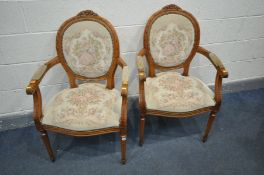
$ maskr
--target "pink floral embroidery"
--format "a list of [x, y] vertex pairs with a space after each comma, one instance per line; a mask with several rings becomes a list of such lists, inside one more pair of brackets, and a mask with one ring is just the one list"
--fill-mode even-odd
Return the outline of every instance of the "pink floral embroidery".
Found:
[[113, 50], [111, 35], [107, 32], [101, 32], [93, 31], [85, 29], [72, 34], [67, 34], [63, 39], [63, 46], [64, 56], [70, 68], [77, 74], [88, 77], [97, 77], [105, 74], [108, 70], [112, 62]]
[[81, 85], [77, 88], [71, 89], [66, 89], [57, 94], [47, 105], [43, 112], [44, 116], [42, 123], [46, 124], [60, 127], [75, 130], [86, 130], [97, 129], [106, 127], [119, 126], [119, 119], [121, 115], [121, 97], [120, 93], [116, 89], [110, 90], [106, 89], [104, 85], [95, 83], [86, 83]]
[[170, 23], [168, 25], [157, 28], [151, 29], [150, 40], [150, 48], [154, 61], [160, 65], [165, 66], [174, 66], [183, 63], [185, 60], [189, 55], [192, 49], [194, 40], [194, 29], [190, 26], [185, 26], [185, 28], [183, 28], [180, 24]]
[[204, 84], [199, 80], [195, 78], [191, 77], [186, 77], [174, 72], [164, 72], [159, 74], [154, 78], [147, 78], [145, 85], [145, 96], [146, 100], [147, 108], [152, 109], [175, 112], [185, 112], [195, 110], [201, 108], [215, 105], [215, 102], [213, 98], [213, 94], [211, 90]]
[[78, 91], [73, 91], [67, 94], [69, 95], [66, 96], [66, 100], [73, 105], [79, 106], [84, 105], [87, 103], [99, 103], [102, 99], [101, 95], [102, 96], [103, 94], [99, 91], [95, 89], [81, 89]]

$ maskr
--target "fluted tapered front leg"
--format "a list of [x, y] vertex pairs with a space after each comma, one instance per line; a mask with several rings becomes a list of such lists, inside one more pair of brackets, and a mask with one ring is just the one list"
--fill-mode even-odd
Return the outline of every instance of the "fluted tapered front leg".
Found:
[[139, 137], [139, 145], [142, 146], [143, 146], [144, 140], [144, 135], [145, 121], [145, 115], [143, 114], [142, 113], [140, 117], [140, 121], [139, 134], [140, 132]]
[[52, 150], [52, 149], [49, 139], [48, 135], [46, 131], [41, 131], [41, 137], [46, 148], [49, 155], [51, 161], [55, 161], [55, 156]]
[[121, 135], [120, 141], [121, 147], [121, 162], [122, 164], [126, 164], [126, 139], [127, 139], [126, 135]]
[[210, 116], [208, 120], [206, 129], [202, 140], [204, 142], [206, 142], [210, 131], [211, 131], [212, 126], [214, 121], [216, 117], [216, 113], [214, 112], [212, 112], [211, 111]]

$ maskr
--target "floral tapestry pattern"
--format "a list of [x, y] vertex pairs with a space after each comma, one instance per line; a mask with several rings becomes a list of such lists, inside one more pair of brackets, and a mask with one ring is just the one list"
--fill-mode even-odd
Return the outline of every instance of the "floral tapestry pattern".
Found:
[[112, 40], [110, 34], [108, 33], [92, 31], [87, 29], [77, 32], [70, 36], [64, 37], [63, 42], [63, 48], [64, 56], [68, 65], [76, 74], [88, 77], [98, 77], [104, 75], [108, 70], [112, 62], [113, 50]]
[[194, 39], [194, 30], [192, 26], [184, 26], [184, 27], [178, 24], [172, 23], [168, 23], [170, 24], [157, 28], [158, 29], [155, 28], [151, 30], [150, 39], [150, 47], [151, 53], [153, 58], [156, 63], [162, 66], [174, 66], [182, 63], [186, 60], [190, 53], [193, 47]]
[[119, 121], [121, 113], [121, 97], [120, 93], [116, 89], [110, 90], [106, 89], [104, 85], [95, 83], [86, 83], [81, 85], [77, 88], [70, 89], [66, 89], [58, 93], [48, 104], [44, 109], [43, 113], [44, 115], [42, 122], [44, 124], [50, 125], [73, 130], [90, 130], [104, 128], [108, 127], [119, 126]]
[[145, 92], [146, 104], [148, 109], [153, 109], [165, 111], [176, 112], [186, 112], [195, 110], [201, 108], [215, 105], [214, 96], [213, 92], [206, 86], [203, 82], [196, 78], [183, 76], [175, 72], [164, 72], [159, 74], [154, 78], [147, 78], [145, 85]]

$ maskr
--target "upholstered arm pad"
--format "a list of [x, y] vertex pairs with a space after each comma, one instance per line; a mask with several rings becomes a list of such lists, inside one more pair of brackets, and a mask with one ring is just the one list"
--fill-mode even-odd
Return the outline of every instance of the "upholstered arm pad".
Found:
[[138, 71], [144, 71], [144, 63], [143, 58], [144, 60], [143, 56], [137, 56], [136, 64], [137, 64]]
[[121, 91], [121, 95], [124, 96], [124, 95], [127, 96], [128, 90], [128, 80], [129, 74], [128, 67], [124, 60], [121, 58], [119, 58], [119, 64], [122, 68], [123, 69], [122, 74], [122, 84]]
[[122, 84], [128, 84], [128, 74], [129, 76], [128, 70], [128, 66], [124, 66], [123, 68], [122, 77]]
[[146, 77], [145, 74], [145, 69], [144, 62], [143, 60], [145, 56], [145, 52], [143, 48], [138, 54], [137, 59], [136, 61], [138, 70], [139, 78], [139, 79], [144, 81]]
[[201, 47], [199, 47], [197, 52], [203, 55], [209, 59], [210, 61], [219, 72], [222, 77], [223, 78], [227, 78], [228, 76], [228, 72], [224, 66], [219, 58], [213, 53], [212, 53], [205, 49]]
[[41, 78], [45, 73], [47, 69], [47, 65], [45, 64], [43, 65], [41, 65], [33, 75], [31, 79], [32, 80], [37, 80], [41, 79]]
[[27, 87], [26, 88], [26, 93], [29, 94], [33, 94], [41, 81], [44, 76], [49, 69], [55, 65], [59, 63], [59, 61], [58, 57], [55, 57], [39, 67], [35, 73], [33, 75]]

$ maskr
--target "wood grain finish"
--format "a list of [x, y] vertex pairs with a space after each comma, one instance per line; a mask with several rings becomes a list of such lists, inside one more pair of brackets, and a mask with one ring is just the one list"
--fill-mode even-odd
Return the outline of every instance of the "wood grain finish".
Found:
[[[167, 70], [173, 70], [183, 68], [182, 76], [188, 76], [189, 72], [189, 68], [190, 64], [196, 53], [199, 53], [205, 56], [213, 64], [217, 71], [215, 81], [215, 99], [216, 103], [215, 106], [198, 109], [193, 111], [185, 112], [172, 112], [156, 110], [146, 108], [145, 94], [144, 89], [144, 83], [146, 79], [146, 74], [141, 64], [138, 68], [139, 84], [139, 98], [140, 118], [139, 131], [139, 145], [142, 146], [144, 142], [144, 138], [145, 116], [157, 116], [168, 117], [183, 118], [190, 117], [207, 112], [211, 112], [208, 122], [206, 130], [202, 140], [205, 142], [212, 127], [213, 122], [216, 117], [216, 113], [219, 111], [222, 99], [222, 78], [228, 78], [228, 72], [223, 65], [219, 58], [205, 49], [199, 46], [200, 36], [200, 32], [199, 25], [197, 21], [193, 15], [186, 11], [185, 11], [178, 6], [173, 4], [171, 4], [164, 7], [160, 10], [153, 14], [149, 19], [146, 25], [144, 33], [144, 48], [139, 51], [138, 55], [138, 59], [146, 58], [147, 60], [149, 70], [148, 75], [150, 78], [155, 76], [155, 69], [166, 71]], [[167, 67], [161, 66], [155, 63], [150, 51], [149, 40], [149, 36], [152, 25], [156, 19], [162, 16], [168, 14], [178, 14], [183, 16], [190, 20], [194, 28], [195, 34], [195, 38], [192, 51], [186, 60], [181, 64], [171, 67]]]
[[[118, 65], [123, 68], [127, 66], [123, 59], [119, 55], [119, 43], [117, 34], [114, 28], [111, 23], [94, 12], [90, 10], [86, 10], [79, 13], [75, 16], [71, 18], [64, 22], [58, 31], [56, 41], [56, 47], [58, 55], [44, 64], [37, 72], [30, 81], [26, 89], [26, 93], [29, 95], [33, 95], [34, 108], [33, 117], [37, 130], [41, 133], [41, 137], [49, 154], [51, 160], [54, 161], [55, 157], [50, 144], [47, 131], [50, 131], [67, 135], [78, 137], [82, 137], [98, 135], [110, 133], [119, 132], [120, 134], [121, 156], [121, 162], [123, 165], [126, 161], [126, 148], [127, 126], [127, 107], [128, 81], [122, 81], [121, 93], [122, 99], [121, 114], [119, 127], [106, 128], [88, 131], [76, 131], [43, 124], [40, 122], [43, 116], [42, 111], [42, 102], [41, 93], [39, 87], [40, 82], [45, 75], [48, 70], [57, 64], [61, 64], [65, 70], [68, 76], [70, 87], [74, 88], [78, 87], [76, 80], [107, 80], [106, 88], [111, 89], [115, 88], [114, 81], [114, 76], [116, 69]], [[72, 25], [81, 21], [94, 21], [103, 25], [109, 32], [111, 36], [113, 44], [113, 56], [111, 65], [107, 73], [104, 75], [96, 78], [86, 77], [74, 74], [74, 73], [67, 64], [64, 57], [62, 49], [62, 38], [65, 31]]]

